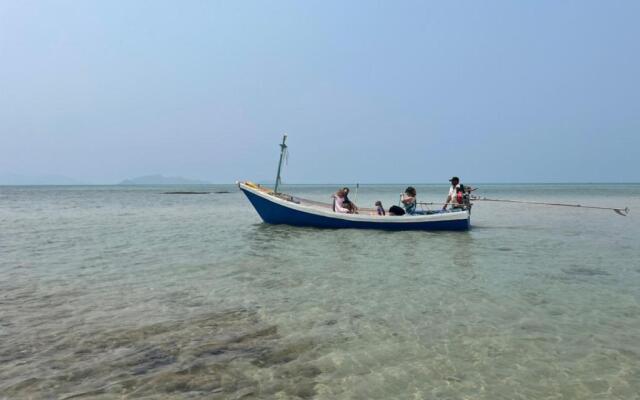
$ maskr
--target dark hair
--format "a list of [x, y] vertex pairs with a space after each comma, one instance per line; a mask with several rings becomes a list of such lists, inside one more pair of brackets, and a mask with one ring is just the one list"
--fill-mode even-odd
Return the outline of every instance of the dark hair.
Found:
[[381, 201], [376, 201], [375, 204], [375, 206], [382, 206], [382, 205]]
[[410, 186], [406, 188], [405, 193], [406, 193], [414, 197], [416, 196], [416, 189], [414, 187]]

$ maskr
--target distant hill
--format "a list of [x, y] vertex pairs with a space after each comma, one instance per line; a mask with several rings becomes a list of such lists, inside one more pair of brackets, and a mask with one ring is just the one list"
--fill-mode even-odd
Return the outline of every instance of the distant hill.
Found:
[[165, 185], [188, 184], [209, 184], [209, 182], [191, 179], [180, 177], [166, 177], [162, 175], [156, 174], [158, 175], [151, 175], [138, 177], [124, 180], [119, 183], [121, 185]]

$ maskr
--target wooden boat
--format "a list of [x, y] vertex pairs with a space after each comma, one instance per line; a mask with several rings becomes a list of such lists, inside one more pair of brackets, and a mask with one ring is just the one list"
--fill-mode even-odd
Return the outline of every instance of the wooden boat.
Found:
[[264, 222], [271, 224], [282, 224], [307, 227], [326, 228], [378, 229], [383, 230], [468, 230], [470, 226], [470, 214], [468, 210], [437, 212], [422, 215], [382, 216], [377, 215], [374, 210], [362, 209], [356, 214], [335, 213], [331, 204], [323, 203], [274, 192], [274, 191], [250, 182], [238, 182], [239, 189], [245, 194]]
[[430, 211], [417, 215], [389, 216], [381, 216], [371, 209], [360, 209], [359, 213], [348, 214], [335, 212], [332, 204], [324, 203], [292, 196], [278, 192], [282, 163], [287, 151], [285, 134], [282, 142], [277, 174], [274, 191], [248, 181], [242, 182], [237, 182], [240, 190], [245, 194], [264, 222], [271, 224], [282, 224], [307, 227], [326, 228], [378, 229], [383, 230], [468, 230], [470, 226], [470, 208], [452, 211]]

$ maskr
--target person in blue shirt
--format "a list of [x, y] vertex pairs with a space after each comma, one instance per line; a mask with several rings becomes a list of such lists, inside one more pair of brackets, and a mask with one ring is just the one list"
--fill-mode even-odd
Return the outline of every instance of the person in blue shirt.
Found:
[[406, 189], [403, 195], [402, 194], [401, 202], [405, 209], [405, 212], [410, 215], [416, 214], [417, 199], [416, 201], [417, 192], [415, 188], [409, 185]]

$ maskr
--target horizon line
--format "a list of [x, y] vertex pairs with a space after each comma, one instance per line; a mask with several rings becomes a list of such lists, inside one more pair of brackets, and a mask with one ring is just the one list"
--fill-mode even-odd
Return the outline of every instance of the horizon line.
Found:
[[[0, 187], [17, 187], [22, 186], [26, 187], [47, 186], [126, 186], [130, 187], [135, 186], [194, 186], [221, 185], [237, 185], [237, 182], [219, 182], [215, 183], [183, 183], [133, 184], [111, 183], [84, 183], [62, 184], [6, 184], [0, 183]], [[640, 184], [640, 182], [626, 181], [607, 182], [599, 181], [584, 181], [562, 182], [526, 181], [504, 181], [502, 182], [481, 181], [472, 183], [475, 185], [485, 184], [492, 185], [525, 184], [538, 185], [579, 185], [602, 184], [616, 185], [629, 184]], [[326, 183], [280, 183], [284, 186], [320, 186], [343, 185], [377, 185], [381, 186], [400, 185], [448, 185], [448, 182], [421, 182], [417, 183], [405, 182], [384, 182], [380, 183], [370, 182], [330, 182]], [[273, 186], [272, 182], [254, 182], [264, 186]]]

